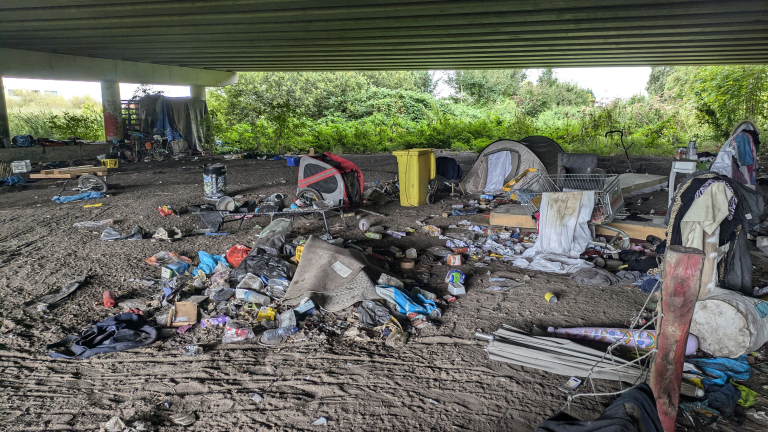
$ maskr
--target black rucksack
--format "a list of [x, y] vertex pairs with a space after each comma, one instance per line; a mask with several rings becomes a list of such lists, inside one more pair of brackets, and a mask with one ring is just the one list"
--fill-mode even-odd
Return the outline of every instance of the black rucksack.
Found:
[[[88, 358], [98, 354], [122, 351], [145, 346], [155, 341], [158, 336], [157, 330], [148, 325], [145, 316], [131, 313], [122, 313], [106, 319], [85, 330], [81, 336], [71, 335], [56, 343], [45, 346], [50, 355], [55, 358]], [[63, 353], [50, 351], [55, 348], [67, 348], [68, 352]]]

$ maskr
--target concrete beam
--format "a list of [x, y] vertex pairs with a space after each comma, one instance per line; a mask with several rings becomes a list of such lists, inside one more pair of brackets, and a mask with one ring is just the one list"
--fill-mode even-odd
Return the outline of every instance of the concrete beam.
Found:
[[5, 97], [5, 93], [2, 78], [0, 75], [0, 148], [2, 148], [10, 145], [10, 133], [6, 102]]
[[132, 82], [165, 85], [199, 85], [217, 87], [230, 85], [237, 82], [237, 76], [235, 72], [184, 67], [76, 56], [4, 48], [0, 48], [0, 76], [39, 79], [115, 82]]

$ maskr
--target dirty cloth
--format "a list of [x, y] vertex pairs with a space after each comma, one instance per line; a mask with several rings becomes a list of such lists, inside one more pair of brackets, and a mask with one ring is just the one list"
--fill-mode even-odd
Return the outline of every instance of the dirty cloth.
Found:
[[200, 260], [200, 264], [194, 269], [193, 268], [192, 274], [195, 275], [198, 273], [198, 270], [202, 270], [205, 275], [211, 274], [219, 263], [223, 263], [227, 266], [227, 261], [223, 255], [212, 255], [204, 251], [199, 251], [198, 254]]
[[749, 379], [750, 373], [750, 367], [746, 360], [746, 354], [734, 359], [726, 358], [713, 358], [709, 359], [701, 358], [690, 358], [686, 361], [695, 366], [710, 377], [702, 377], [701, 382], [706, 388], [712, 385], [721, 386], [725, 385], [728, 379], [743, 381]]
[[732, 384], [728, 383], [722, 386], [711, 386], [707, 389], [706, 394], [708, 406], [720, 412], [726, 417], [730, 417], [733, 413], [738, 401], [741, 397], [741, 392], [735, 388]]
[[659, 283], [659, 275], [646, 275], [632, 283], [635, 285], [642, 291], [646, 293], [651, 293], [661, 286]]
[[[52, 358], [88, 358], [98, 354], [122, 351], [145, 346], [155, 341], [158, 335], [157, 330], [148, 325], [145, 316], [131, 313], [122, 313], [115, 316], [108, 318], [85, 330], [81, 336], [71, 335], [56, 343], [45, 346]], [[65, 352], [56, 352], [51, 349], [66, 348]]]
[[22, 185], [26, 183], [26, 179], [17, 174], [15, 174], [8, 177], [0, 179], [0, 186]]
[[582, 268], [592, 268], [592, 264], [579, 258], [580, 254], [584, 251], [591, 240], [591, 234], [587, 223], [590, 221], [594, 205], [594, 191], [577, 191], [575, 192], [561, 192], [543, 193], [539, 210], [539, 235], [534, 246], [526, 250], [521, 256], [513, 261], [513, 265], [524, 268], [556, 273], [572, 273]]
[[755, 404], [759, 395], [760, 394], [752, 390], [745, 386], [731, 382], [731, 383], [740, 393], [740, 397], [737, 404], [748, 408]]
[[414, 312], [419, 314], [430, 315], [437, 307], [435, 302], [427, 299], [420, 293], [413, 295], [404, 290], [393, 286], [381, 285], [376, 285], [376, 292], [383, 298], [397, 306], [397, 311], [403, 315]]
[[361, 304], [355, 311], [358, 315], [360, 324], [369, 328], [373, 328], [386, 323], [391, 322], [392, 317], [388, 309], [379, 303], [371, 300], [364, 300]]
[[317, 305], [331, 312], [335, 312], [350, 306], [362, 300], [377, 300], [381, 298], [376, 291], [374, 282], [383, 271], [375, 267], [368, 262], [364, 255], [354, 250], [341, 248], [330, 244], [315, 236], [311, 236], [305, 244], [301, 260], [290, 285], [283, 299], [284, 304], [292, 306], [298, 305], [304, 298], [309, 298]]
[[[720, 181], [714, 182], [710, 179], [704, 186], [709, 185], [701, 194], [697, 190], [696, 198], [680, 222], [680, 228], [683, 246], [704, 250], [704, 236], [712, 235], [719, 227], [721, 222], [727, 217], [732, 217], [733, 213], [729, 210], [731, 206], [730, 200], [735, 196], [725, 182]], [[733, 202], [733, 209], [737, 205]]]
[[57, 203], [64, 203], [81, 200], [97, 199], [104, 198], [105, 194], [102, 192], [85, 192], [71, 196], [55, 196], [51, 199]]
[[623, 270], [615, 274], [601, 268], [588, 268], [581, 269], [572, 274], [570, 278], [580, 284], [594, 286], [609, 286], [616, 285], [625, 286], [633, 283], [642, 277], [642, 273]]
[[536, 428], [534, 432], [664, 432], [658, 414], [655, 399], [651, 390], [647, 384], [643, 383], [622, 394], [618, 399], [605, 409], [598, 419], [590, 421], [581, 421], [563, 412], [559, 413], [543, 422]]
[[461, 167], [454, 158], [446, 157], [438, 157], [434, 160], [436, 161], [436, 175], [440, 176], [444, 178], [449, 181], [454, 180], [460, 180], [463, 176], [463, 171]]
[[36, 305], [40, 304], [50, 306], [57, 304], [76, 290], [85, 282], [87, 275], [81, 275], [63, 285], [58, 291], [51, 292], [36, 299], [29, 301], [24, 304], [26, 306]]

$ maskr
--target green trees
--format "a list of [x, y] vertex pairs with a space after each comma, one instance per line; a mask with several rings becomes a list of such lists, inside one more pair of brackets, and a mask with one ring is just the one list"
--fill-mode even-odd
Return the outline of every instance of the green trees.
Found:
[[526, 69], [506, 69], [504, 70], [461, 70], [451, 71], [448, 75], [446, 82], [455, 92], [458, 99], [475, 104], [486, 104], [495, 102], [501, 99], [507, 99], [519, 95], [521, 87], [527, 76]]

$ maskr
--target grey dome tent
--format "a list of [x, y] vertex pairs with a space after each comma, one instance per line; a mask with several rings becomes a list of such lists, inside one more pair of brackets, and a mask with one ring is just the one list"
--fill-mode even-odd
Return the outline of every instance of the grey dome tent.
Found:
[[[464, 189], [470, 193], [498, 193], [502, 191], [502, 186], [527, 169], [532, 168], [547, 173], [557, 173], [557, 153], [562, 152], [562, 148], [553, 141], [543, 137], [528, 137], [531, 148], [520, 142], [509, 140], [499, 140], [489, 145], [481, 152], [473, 166], [462, 182]], [[541, 152], [542, 156], [550, 163], [554, 157], [554, 165], [550, 168], [537, 156], [536, 152]]]
[[558, 153], [564, 153], [563, 149], [556, 141], [544, 136], [529, 136], [519, 141], [535, 154], [545, 167], [549, 174], [556, 174], [558, 166]]

